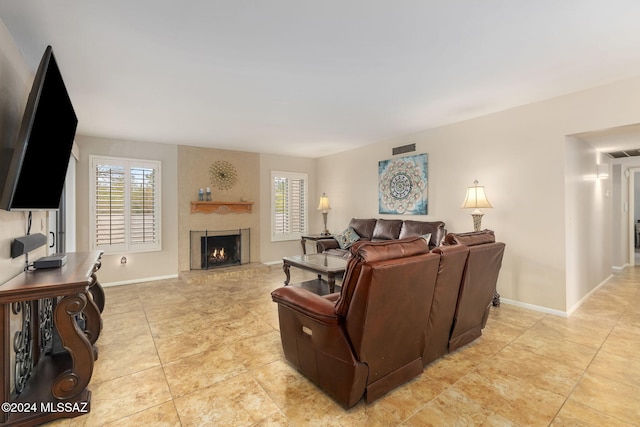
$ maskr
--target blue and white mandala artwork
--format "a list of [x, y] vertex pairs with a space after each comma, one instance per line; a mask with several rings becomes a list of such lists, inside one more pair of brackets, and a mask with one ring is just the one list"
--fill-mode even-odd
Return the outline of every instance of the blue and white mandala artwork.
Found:
[[428, 175], [428, 159], [427, 154], [420, 154], [394, 159], [380, 161], [378, 169], [379, 175], [379, 214], [388, 214], [426, 215], [428, 211], [428, 197], [427, 193]]

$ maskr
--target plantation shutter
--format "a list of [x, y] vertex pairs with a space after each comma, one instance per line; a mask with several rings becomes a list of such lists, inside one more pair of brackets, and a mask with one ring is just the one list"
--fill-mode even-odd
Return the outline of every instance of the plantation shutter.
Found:
[[96, 235], [95, 242], [98, 247], [106, 246], [125, 245], [125, 170], [123, 166], [98, 165], [95, 169], [96, 173], [96, 206], [95, 227]]
[[302, 233], [306, 230], [305, 225], [305, 207], [304, 203], [305, 199], [304, 183], [304, 179], [291, 179], [290, 191], [291, 209], [290, 232], [295, 233]]
[[156, 222], [155, 201], [155, 172], [153, 168], [130, 168], [130, 226], [129, 224], [132, 245], [148, 243], [153, 243], [156, 238], [156, 234], [157, 226]]
[[307, 175], [294, 173], [280, 172], [272, 172], [272, 182], [273, 186], [272, 191], [272, 240], [286, 240], [299, 239], [302, 234], [306, 233], [307, 229], [307, 214], [306, 210], [307, 200]]
[[160, 162], [130, 159], [109, 158], [91, 156], [92, 171], [94, 170], [92, 200], [92, 248], [109, 251], [130, 251], [134, 252], [156, 250], [160, 250]]

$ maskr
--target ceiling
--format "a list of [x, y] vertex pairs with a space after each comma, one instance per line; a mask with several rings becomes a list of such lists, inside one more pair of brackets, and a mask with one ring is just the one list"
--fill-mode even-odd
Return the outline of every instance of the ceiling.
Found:
[[31, 69], [35, 70], [47, 44], [52, 45], [79, 118], [78, 132], [87, 135], [309, 157], [319, 157], [520, 105], [640, 75], [640, 3], [636, 0], [401, 0], [184, 0], [180, 1], [134, 0], [85, 1], [71, 0], [1, 0], [0, 15]]

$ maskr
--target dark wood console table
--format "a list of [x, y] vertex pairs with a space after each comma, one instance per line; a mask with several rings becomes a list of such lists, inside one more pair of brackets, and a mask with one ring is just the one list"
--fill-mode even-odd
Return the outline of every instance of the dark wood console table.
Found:
[[[59, 418], [80, 416], [90, 411], [91, 392], [86, 388], [91, 378], [94, 361], [97, 357], [97, 349], [94, 345], [99, 336], [102, 325], [101, 312], [104, 307], [104, 294], [95, 273], [100, 267], [101, 251], [83, 253], [67, 253], [67, 262], [63, 267], [25, 272], [0, 286], [0, 351], [2, 355], [0, 401], [2, 408], [0, 415], [0, 426], [33, 426]], [[22, 319], [22, 328], [11, 337], [10, 315], [12, 311]], [[54, 342], [57, 338], [62, 343], [57, 352]]]

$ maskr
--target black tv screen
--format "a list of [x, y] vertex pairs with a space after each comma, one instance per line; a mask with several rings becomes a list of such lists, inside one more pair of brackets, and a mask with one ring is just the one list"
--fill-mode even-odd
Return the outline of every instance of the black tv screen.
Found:
[[77, 125], [77, 118], [51, 47], [48, 46], [40, 62], [28, 100], [19, 133], [8, 169], [0, 206], [6, 210], [55, 210], [59, 208], [61, 198]]

